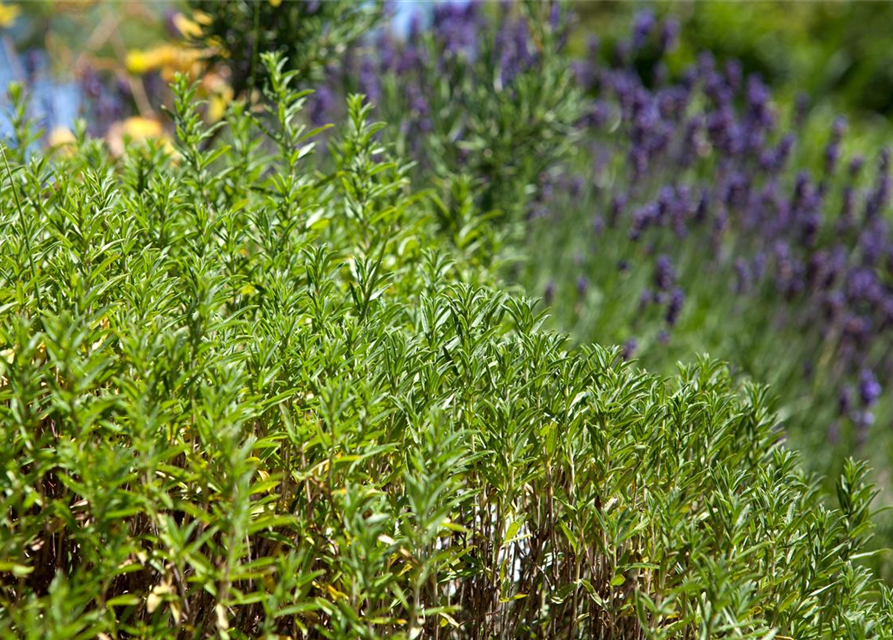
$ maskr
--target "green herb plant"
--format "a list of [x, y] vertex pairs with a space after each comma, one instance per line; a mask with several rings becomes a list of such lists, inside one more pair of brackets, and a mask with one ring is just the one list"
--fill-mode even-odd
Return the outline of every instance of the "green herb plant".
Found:
[[[348, 120], [335, 131], [325, 172], [312, 162], [315, 131], [302, 127], [294, 74], [277, 55], [262, 56], [267, 82], [263, 111], [233, 104], [219, 133], [203, 125], [191, 86], [181, 77], [175, 84], [175, 153], [158, 143], [131, 144], [117, 162], [82, 130], [69, 153], [21, 153], [4, 144], [7, 163], [0, 186], [0, 502], [0, 636], [11, 638], [601, 638], [658, 639], [887, 638], [893, 631], [893, 596], [859, 564], [872, 528], [864, 465], [849, 463], [839, 483], [840, 510], [827, 509], [778, 438], [765, 388], [734, 389], [725, 367], [704, 360], [662, 380], [621, 361], [617, 351], [594, 346], [570, 349], [565, 336], [542, 329], [535, 301], [505, 293], [438, 235], [434, 204], [410, 184], [407, 165], [392, 153], [360, 96], [349, 99]], [[28, 139], [30, 124], [21, 121], [17, 139]]]

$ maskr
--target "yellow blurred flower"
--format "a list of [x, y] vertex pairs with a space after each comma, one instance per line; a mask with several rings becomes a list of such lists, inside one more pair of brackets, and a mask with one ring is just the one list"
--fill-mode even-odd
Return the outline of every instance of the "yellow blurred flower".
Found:
[[211, 24], [213, 20], [211, 15], [201, 11], [194, 11], [192, 15], [192, 19], [198, 24], [202, 26], [207, 26]]
[[200, 59], [203, 53], [198, 50], [166, 44], [157, 46], [148, 50], [135, 50], [128, 52], [124, 65], [131, 74], [140, 75], [153, 71], [161, 71], [171, 74], [176, 71], [185, 72], [193, 72], [195, 65]]
[[177, 30], [186, 38], [197, 38], [201, 36], [202, 32], [202, 26], [196, 19], [188, 17], [182, 13], [176, 13], [173, 17], [173, 23]]
[[11, 26], [14, 23], [20, 12], [20, 8], [16, 5], [10, 5], [0, 2], [0, 28]]
[[72, 131], [66, 127], [62, 126], [58, 126], [52, 130], [49, 136], [48, 142], [51, 147], [55, 147], [74, 143], [76, 139]]
[[48, 138], [48, 146], [53, 149], [59, 149], [65, 156], [73, 154], [73, 147], [76, 139], [71, 130], [63, 126], [58, 126], [51, 131]]
[[136, 116], [114, 124], [109, 128], [106, 138], [109, 148], [113, 155], [119, 156], [124, 153], [126, 140], [136, 141], [150, 139], [164, 139], [167, 144], [168, 140], [160, 121], [154, 119]]
[[226, 80], [217, 73], [209, 73], [203, 78], [202, 85], [202, 90], [208, 97], [207, 121], [214, 123], [220, 120], [224, 116], [227, 107], [234, 97], [233, 89]]
[[280, 6], [282, 2], [282, 0], [269, 0], [271, 6], [276, 7]]
[[154, 119], [136, 116], [126, 119], [123, 123], [123, 134], [135, 140], [157, 137], [163, 135], [163, 128], [160, 122]]
[[207, 118], [209, 122], [214, 123], [222, 119], [225, 114], [227, 106], [233, 97], [233, 92], [231, 88], [227, 87], [226, 93], [215, 93], [210, 97], [208, 105]]

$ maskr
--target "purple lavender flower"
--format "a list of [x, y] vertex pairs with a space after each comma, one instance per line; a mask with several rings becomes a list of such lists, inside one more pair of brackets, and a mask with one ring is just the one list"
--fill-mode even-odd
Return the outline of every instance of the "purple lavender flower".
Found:
[[637, 348], [638, 344], [635, 338], [630, 338], [624, 343], [623, 348], [621, 353], [621, 357], [625, 360], [630, 360], [633, 356]]
[[599, 36], [596, 34], [589, 34], [586, 41], [587, 45], [586, 49], [588, 58], [593, 59], [597, 57], [600, 48], [601, 42]]
[[846, 285], [846, 294], [848, 299], [852, 302], [865, 301], [878, 302], [882, 293], [882, 289], [873, 270], [865, 268], [859, 268], [850, 272]]
[[868, 432], [875, 421], [875, 417], [873, 412], [869, 410], [858, 412], [857, 411], [854, 417], [857, 433], [857, 447], [861, 448], [865, 446], [868, 440]]
[[600, 236], [603, 232], [605, 228], [605, 223], [604, 219], [601, 215], [595, 214], [593, 217], [592, 227], [594, 232], [596, 236]]
[[683, 290], [677, 287], [672, 291], [665, 318], [668, 325], [674, 326], [678, 320], [680, 314], [685, 300], [685, 296]]
[[377, 45], [377, 51], [379, 60], [379, 64], [382, 71], [390, 71], [396, 68], [399, 57], [399, 54], [395, 40], [390, 30], [384, 29], [379, 35]]
[[321, 85], [312, 96], [309, 102], [309, 116], [312, 124], [316, 127], [322, 126], [332, 121], [332, 115], [337, 103], [333, 92], [327, 85]]
[[840, 426], [839, 422], [835, 420], [830, 423], [827, 432], [827, 437], [830, 444], [835, 445], [839, 444], [840, 438]]
[[882, 326], [885, 330], [893, 327], [893, 296], [885, 295], [879, 305], [882, 318]]
[[561, 9], [560, 4], [556, 2], [551, 5], [550, 10], [549, 23], [551, 30], [556, 30], [560, 27], [561, 23]]
[[750, 287], [750, 271], [747, 262], [744, 258], [739, 257], [735, 261], [735, 265], [734, 265], [736, 277], [735, 292], [738, 294], [746, 293]]
[[853, 389], [848, 385], [841, 389], [838, 399], [838, 410], [840, 415], [845, 416], [849, 414], [853, 407]]
[[103, 91], [103, 85], [98, 75], [93, 67], [86, 66], [81, 76], [81, 87], [85, 95], [92, 100], [97, 100]]
[[571, 68], [574, 73], [577, 85], [587, 90], [593, 88], [596, 76], [594, 66], [588, 61], [574, 60], [576, 61], [571, 62]]
[[34, 83], [39, 75], [47, 65], [47, 54], [43, 51], [36, 48], [32, 48], [27, 51], [23, 58], [26, 76], [29, 83]]
[[859, 393], [863, 406], [870, 407], [876, 403], [882, 392], [882, 388], [872, 370], [866, 368], [861, 371], [859, 382]]
[[423, 31], [422, 20], [420, 12], [414, 12], [410, 19], [408, 31], [408, 40], [410, 44], [414, 45], [418, 43], [421, 37], [422, 31]]
[[646, 10], [641, 12], [635, 17], [633, 31], [633, 48], [640, 49], [644, 46], [654, 30], [656, 25], [655, 15], [651, 10]]
[[620, 39], [615, 43], [614, 58], [616, 66], [621, 67], [625, 67], [630, 64], [632, 56], [632, 52], [634, 48], [633, 43], [627, 40]]
[[693, 219], [696, 223], [703, 223], [707, 218], [709, 213], [710, 201], [709, 192], [705, 189], [703, 189], [694, 214]]
[[891, 190], [890, 165], [891, 153], [890, 148], [886, 147], [881, 151], [876, 187], [869, 197], [866, 204], [866, 218], [873, 218], [879, 215], [889, 201]]
[[713, 55], [710, 51], [704, 51], [699, 54], [697, 62], [697, 73], [703, 77], [709, 77], [713, 72], [715, 68], [715, 59]]
[[846, 120], [842, 117], [837, 117], [834, 122], [830, 139], [824, 151], [825, 167], [826, 174], [833, 174], [839, 159], [841, 141], [846, 129]]
[[659, 291], [668, 291], [673, 285], [676, 279], [676, 275], [669, 257], [665, 255], [660, 255], [657, 260], [655, 275], [655, 285]]
[[856, 202], [856, 195], [855, 191], [851, 185], [847, 185], [844, 189], [842, 195], [841, 213], [836, 224], [837, 233], [844, 236], [850, 232], [854, 224], [854, 214]]
[[380, 75], [377, 70], [375, 62], [372, 57], [368, 56], [362, 60], [359, 73], [359, 83], [361, 91], [367, 98], [370, 102], [374, 104], [378, 102], [381, 94], [380, 81]]
[[615, 194], [612, 199], [610, 208], [609, 209], [608, 224], [611, 228], [616, 227], [618, 222], [626, 207], [626, 197], [622, 194]]
[[651, 304], [656, 300], [657, 296], [654, 292], [648, 289], [646, 289], [641, 292], [639, 302], [639, 306], [640, 312], [645, 310]]
[[746, 202], [749, 189], [749, 181], [745, 173], [738, 171], [734, 171], [729, 177], [725, 187], [725, 192], [723, 198], [724, 204], [731, 209], [740, 209]]
[[795, 136], [792, 134], [786, 134], [779, 143], [777, 150], [776, 162], [772, 168], [775, 170], [779, 170], [782, 168], [789, 158], [795, 142]]
[[739, 60], [731, 59], [726, 62], [725, 69], [725, 76], [728, 86], [734, 91], [738, 91], [741, 87], [743, 80], [743, 69]]
[[747, 81], [747, 99], [749, 114], [753, 122], [758, 126], [766, 127], [772, 125], [772, 115], [769, 106], [770, 93], [767, 86], [763, 83], [761, 78], [757, 75], [750, 75]]
[[593, 129], [597, 129], [603, 127], [610, 117], [611, 112], [610, 107], [605, 101], [600, 100], [593, 103], [590, 122]]
[[433, 27], [438, 39], [442, 42], [446, 53], [453, 56], [461, 54], [472, 55], [476, 38], [477, 30], [476, 26], [479, 8], [479, 2], [473, 1], [466, 3], [457, 3], [449, 2], [438, 5], [434, 8]]
[[407, 100], [410, 110], [413, 114], [420, 130], [423, 132], [429, 132], [432, 127], [432, 123], [430, 119], [430, 106], [421, 89], [416, 84], [409, 84], [406, 86]]
[[544, 301], [547, 305], [551, 305], [554, 299], [555, 291], [556, 287], [554, 281], [550, 281], [547, 282], [544, 293]]
[[668, 53], [676, 49], [678, 43], [678, 39], [680, 30], [679, 21], [671, 16], [662, 22], [660, 34], [660, 45], [661, 53]]

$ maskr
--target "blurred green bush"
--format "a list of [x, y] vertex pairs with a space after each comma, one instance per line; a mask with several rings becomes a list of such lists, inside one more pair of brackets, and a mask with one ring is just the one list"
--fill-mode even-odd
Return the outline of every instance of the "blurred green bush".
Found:
[[585, 34], [596, 33], [609, 45], [627, 34], [635, 14], [649, 7], [661, 16], [673, 16], [679, 20], [681, 29], [680, 47], [675, 59], [680, 63], [693, 60], [701, 51], [709, 51], [720, 60], [733, 58], [742, 62], [745, 73], [760, 73], [768, 84], [788, 95], [802, 91], [818, 104], [829, 100], [839, 109], [865, 117], [877, 114], [887, 117], [893, 115], [893, 5], [886, 2], [843, 2], [824, 0], [809, 2], [762, 1], [758, 2], [734, 2], [719, 0], [708, 2], [580, 2], [572, 4], [580, 17], [579, 38], [576, 42], [577, 51], [582, 51]]

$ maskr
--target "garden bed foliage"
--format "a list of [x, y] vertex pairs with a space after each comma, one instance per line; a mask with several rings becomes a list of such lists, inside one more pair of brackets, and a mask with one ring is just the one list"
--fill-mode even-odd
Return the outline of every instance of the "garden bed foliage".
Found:
[[262, 109], [235, 102], [220, 125], [203, 125], [192, 86], [182, 76], [176, 83], [174, 148], [153, 142], [130, 145], [117, 160], [87, 135], [56, 151], [26, 153], [30, 124], [17, 117], [17, 141], [5, 146], [0, 196], [0, 407], [2, 526], [0, 530], [0, 633], [6, 637], [47, 638], [298, 638], [884, 638], [893, 631], [893, 597], [860, 564], [871, 529], [866, 468], [850, 461], [837, 485], [840, 509], [828, 509], [792, 454], [781, 446], [765, 388], [735, 388], [726, 367], [704, 360], [664, 379], [649, 375], [602, 346], [570, 349], [566, 336], [546, 330], [534, 301], [500, 292], [475, 257], [439, 240], [433, 194], [412, 189], [409, 165], [395, 155], [361, 97], [350, 97], [347, 120], [335, 127], [325, 164], [311, 161], [319, 134], [299, 124], [305, 94], [295, 91], [279, 57], [262, 57], [269, 78]]

